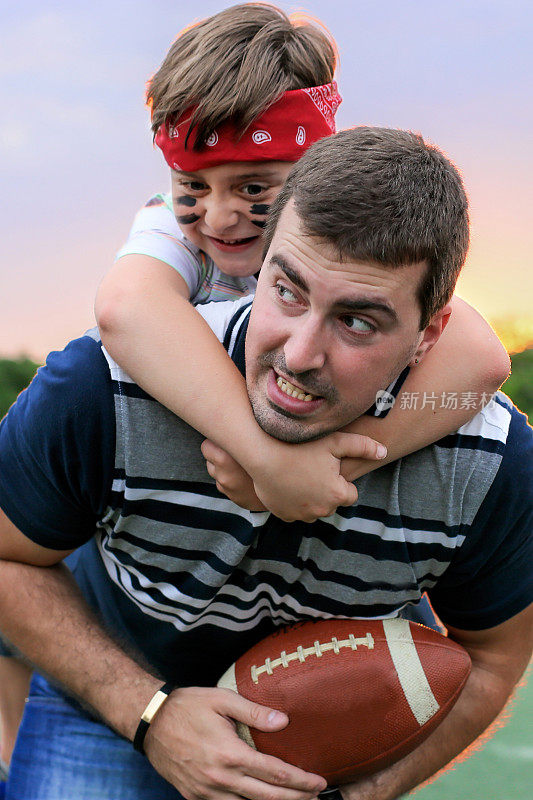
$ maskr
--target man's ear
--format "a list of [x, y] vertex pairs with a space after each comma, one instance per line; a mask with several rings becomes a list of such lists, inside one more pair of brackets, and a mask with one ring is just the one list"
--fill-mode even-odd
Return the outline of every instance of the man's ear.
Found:
[[436, 344], [448, 322], [452, 311], [452, 305], [449, 303], [433, 316], [428, 325], [421, 333], [421, 338], [417, 348], [410, 362], [410, 366], [417, 364], [421, 361], [424, 355]]

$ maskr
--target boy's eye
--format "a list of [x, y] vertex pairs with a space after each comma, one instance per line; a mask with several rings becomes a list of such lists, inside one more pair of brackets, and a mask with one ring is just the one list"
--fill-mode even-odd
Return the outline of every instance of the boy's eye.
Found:
[[204, 182], [197, 180], [187, 180], [183, 179], [179, 181], [179, 186], [183, 188], [187, 192], [201, 192], [205, 191], [208, 187]]
[[205, 189], [206, 185], [203, 183], [199, 181], [190, 181], [184, 184], [187, 186], [193, 191], [201, 191]]
[[342, 319], [344, 324], [351, 330], [358, 333], [370, 333], [375, 331], [375, 327], [368, 322], [364, 320], [359, 317], [352, 315], [345, 315]]
[[250, 183], [243, 186], [242, 188], [242, 192], [250, 197], [254, 197], [260, 195], [268, 188], [259, 184]]

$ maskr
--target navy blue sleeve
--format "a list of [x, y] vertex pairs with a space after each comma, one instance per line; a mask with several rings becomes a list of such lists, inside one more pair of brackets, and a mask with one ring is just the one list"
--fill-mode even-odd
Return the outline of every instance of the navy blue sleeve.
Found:
[[465, 532], [466, 538], [449, 568], [429, 594], [435, 610], [444, 622], [465, 630], [480, 630], [495, 626], [509, 619], [527, 607], [533, 600], [533, 429], [528, 425], [526, 417], [513, 407], [508, 437], [499, 470], [471, 526]]
[[19, 530], [36, 543], [52, 549], [73, 549], [84, 543], [94, 534], [96, 522], [106, 507], [112, 481], [115, 444], [115, 423], [113, 394], [110, 373], [100, 345], [87, 335], [70, 343], [63, 351], [50, 354], [44, 367], [40, 368], [29, 387], [21, 394], [0, 425], [0, 507]]

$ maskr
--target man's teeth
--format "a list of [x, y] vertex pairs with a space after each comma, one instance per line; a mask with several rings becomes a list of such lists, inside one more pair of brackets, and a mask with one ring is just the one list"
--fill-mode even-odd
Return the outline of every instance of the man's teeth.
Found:
[[288, 395], [304, 401], [308, 402], [314, 399], [313, 395], [304, 393], [299, 389], [287, 381], [278, 376], [276, 383], [281, 390]]

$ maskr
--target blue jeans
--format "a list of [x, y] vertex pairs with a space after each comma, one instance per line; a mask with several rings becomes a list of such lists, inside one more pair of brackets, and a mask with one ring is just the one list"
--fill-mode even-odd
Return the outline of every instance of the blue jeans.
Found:
[[34, 674], [27, 703], [11, 763], [5, 800], [183, 800], [182, 796], [154, 770], [146, 757], [134, 751], [131, 744], [116, 734], [105, 725], [91, 718], [77, 703], [67, 698], [40, 675]]

